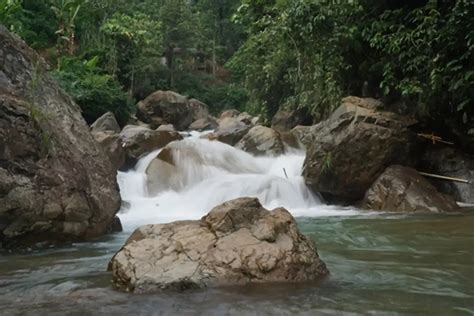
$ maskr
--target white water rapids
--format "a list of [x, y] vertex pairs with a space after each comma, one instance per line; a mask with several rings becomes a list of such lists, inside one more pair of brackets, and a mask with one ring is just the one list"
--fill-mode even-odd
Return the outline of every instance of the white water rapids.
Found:
[[[179, 220], [199, 219], [214, 207], [226, 201], [240, 197], [257, 197], [265, 208], [270, 209], [278, 207], [285, 207], [295, 216], [305, 216], [309, 217], [360, 214], [356, 210], [324, 205], [306, 186], [301, 175], [305, 155], [303, 151], [289, 153], [276, 157], [257, 157], [220, 142], [201, 139], [197, 133], [175, 144], [190, 151], [200, 159], [194, 159], [184, 151], [182, 155], [176, 155], [174, 163], [180, 173], [172, 176], [178, 178], [181, 186], [178, 190], [167, 189], [154, 194], [148, 194], [146, 169], [161, 150], [157, 150], [142, 158], [132, 171], [117, 173], [122, 198], [125, 202], [119, 215], [125, 230], [129, 231], [143, 224], [164, 223]], [[168, 183], [170, 179], [152, 179], [156, 182]]]

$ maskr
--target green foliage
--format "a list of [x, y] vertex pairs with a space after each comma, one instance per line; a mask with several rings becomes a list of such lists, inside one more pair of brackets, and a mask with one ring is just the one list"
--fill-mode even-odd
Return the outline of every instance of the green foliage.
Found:
[[346, 1], [300, 0], [288, 1], [266, 0], [244, 0], [233, 20], [247, 27], [248, 38], [228, 64], [250, 93], [250, 104], [254, 107], [262, 107], [271, 117], [279, 107], [307, 108], [317, 121], [327, 116], [339, 103], [341, 97], [349, 94], [382, 98], [388, 103], [403, 101], [410, 111], [426, 121], [437, 121], [466, 133], [469, 126], [473, 126], [474, 81], [473, 64], [474, 38], [474, 2], [466, 0], [440, 1], [390, 1], [360, 0]]
[[162, 35], [160, 32], [161, 24], [153, 20], [147, 15], [143, 13], [135, 13], [131, 15], [116, 13], [102, 24], [101, 30], [104, 34], [109, 36], [114, 40], [114, 44], [112, 48], [115, 51], [113, 55], [115, 58], [112, 67], [112, 74], [117, 76], [122, 84], [129, 87], [130, 94], [134, 96], [135, 77], [146, 77], [149, 63], [156, 63], [162, 52]]
[[[99, 0], [0, 0], [0, 22], [21, 36], [54, 64], [64, 68], [56, 72], [56, 76], [82, 107], [88, 122], [110, 108], [118, 114], [123, 123], [130, 111], [124, 91], [128, 91], [128, 99], [142, 99], [157, 89], [169, 89], [203, 100], [215, 113], [225, 108], [234, 107], [270, 117], [281, 107], [308, 110], [317, 121], [326, 117], [339, 103], [341, 97], [349, 94], [382, 98], [388, 104], [397, 102], [405, 104], [408, 110], [424, 120], [450, 126], [458, 134], [467, 134], [474, 125], [474, 70], [474, 2], [467, 0], [440, 1], [426, 0], [361, 0], [339, 1], [311, 0]], [[92, 70], [86, 65], [93, 60], [95, 65]], [[233, 72], [222, 71], [224, 65]]]
[[57, 36], [57, 42], [56, 46], [58, 54], [67, 53], [71, 55], [74, 54], [76, 46], [75, 36], [76, 26], [76, 19], [81, 8], [82, 0], [51, 0], [51, 9], [54, 13], [58, 22], [58, 28], [55, 33]]
[[380, 85], [385, 95], [398, 94], [432, 115], [443, 116], [447, 114], [454, 117], [459, 113], [469, 113], [472, 117], [473, 111], [467, 107], [473, 104], [474, 98], [472, 90], [474, 86], [474, 72], [472, 67], [474, 58], [474, 2], [458, 0], [445, 7], [429, 4], [409, 11], [402, 9], [385, 11], [363, 30], [363, 37], [377, 53], [379, 57], [378, 63], [384, 65]]
[[94, 58], [88, 61], [82, 61], [76, 58], [63, 57], [61, 62], [62, 66], [61, 70], [55, 71], [53, 74], [67, 93], [69, 93], [80, 106], [83, 112], [84, 117], [88, 123], [92, 123], [99, 117], [108, 111], [112, 111], [121, 125], [125, 124], [131, 112], [131, 105], [126, 93], [122, 89], [120, 85], [109, 75], [100, 73], [96, 66], [98, 58]]
[[44, 1], [28, 0], [0, 0], [0, 23], [6, 26], [11, 31], [18, 34], [21, 37], [34, 48], [41, 49], [48, 47], [55, 41], [55, 33], [57, 26], [54, 14], [48, 3]]
[[235, 17], [240, 21], [252, 21], [248, 30], [250, 34], [247, 40], [230, 62], [230, 66], [244, 81], [251, 94], [252, 102], [266, 107], [270, 116], [274, 114], [280, 106], [310, 109], [313, 115], [322, 117], [330, 113], [345, 91], [344, 79], [351, 65], [344, 59], [345, 45], [351, 45], [353, 34], [349, 23], [339, 23], [341, 19], [350, 19], [358, 13], [358, 7], [350, 2], [335, 5], [323, 4], [318, 1], [246, 1], [239, 11], [240, 16]]
[[238, 85], [236, 84], [229, 84], [214, 82], [214, 77], [209, 75], [196, 75], [183, 72], [177, 78], [177, 83], [181, 88], [182, 93], [190, 97], [196, 98], [208, 105], [210, 112], [216, 115], [223, 110], [232, 108], [239, 109], [244, 109], [248, 99], [247, 91]]
[[103, 32], [117, 38], [130, 42], [136, 46], [141, 46], [141, 45], [157, 47], [159, 48], [161, 43], [160, 34], [160, 23], [156, 21], [151, 20], [150, 17], [142, 13], [136, 13], [132, 15], [117, 13], [110, 18], [106, 20], [102, 27]]
[[329, 172], [332, 170], [332, 156], [331, 152], [327, 152], [324, 157], [322, 161], [322, 167], [320, 173], [321, 174]]
[[23, 32], [23, 25], [21, 22], [20, 17], [22, 17], [23, 13], [22, 5], [21, 0], [0, 0], [0, 23], [6, 26], [13, 32], [20, 34]]
[[[158, 89], [171, 89], [207, 102], [217, 112], [224, 107], [243, 107], [248, 94], [230, 79], [221, 66], [237, 49], [244, 38], [243, 27], [232, 22], [231, 18], [240, 4], [231, 0], [201, 0], [197, 1], [177, 0], [0, 0], [0, 22], [21, 36], [28, 44], [41, 49], [41, 53], [56, 67], [55, 76], [81, 107], [85, 118], [91, 122], [104, 111], [111, 110], [119, 116], [119, 120], [124, 123], [130, 110], [126, 98], [126, 90], [130, 99], [141, 99]], [[93, 59], [94, 67], [87, 66]]]

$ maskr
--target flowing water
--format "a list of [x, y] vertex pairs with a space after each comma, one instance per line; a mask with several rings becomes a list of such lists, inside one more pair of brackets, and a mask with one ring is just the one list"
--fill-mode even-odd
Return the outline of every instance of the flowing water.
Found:
[[[304, 158], [304, 152], [294, 152], [278, 157], [257, 158], [226, 145], [199, 139], [198, 134], [176, 144], [174, 155], [177, 173], [173, 179], [178, 188], [174, 190], [161, 188], [152, 195], [147, 192], [156, 191], [144, 172], [160, 151], [154, 152], [141, 159], [134, 170], [118, 175], [124, 206], [120, 213], [125, 232], [107, 236], [95, 242], [76, 244], [67, 247], [24, 253], [0, 254], [0, 315], [94, 315], [98, 314], [131, 315], [337, 315], [474, 315], [474, 214], [435, 214], [413, 215], [370, 213], [348, 208], [324, 205], [319, 198], [307, 189], [300, 174]], [[206, 289], [183, 293], [163, 293], [151, 295], [136, 295], [114, 291], [111, 286], [111, 275], [106, 270], [107, 263], [135, 227], [143, 224], [168, 222], [174, 220], [199, 218], [216, 205], [239, 196], [255, 196], [268, 208], [284, 206], [296, 217], [301, 231], [316, 240], [320, 255], [331, 271], [331, 275], [320, 283], [255, 285], [214, 289]], [[166, 184], [171, 179], [160, 179]]]

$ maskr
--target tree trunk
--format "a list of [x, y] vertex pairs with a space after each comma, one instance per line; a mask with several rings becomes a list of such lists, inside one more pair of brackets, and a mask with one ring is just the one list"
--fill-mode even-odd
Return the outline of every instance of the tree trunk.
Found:
[[174, 71], [174, 48], [171, 44], [171, 46], [168, 46], [167, 50], [165, 54], [166, 54], [167, 65], [170, 71], [170, 78], [169, 82], [170, 88], [173, 88], [175, 79], [174, 76], [175, 76]]

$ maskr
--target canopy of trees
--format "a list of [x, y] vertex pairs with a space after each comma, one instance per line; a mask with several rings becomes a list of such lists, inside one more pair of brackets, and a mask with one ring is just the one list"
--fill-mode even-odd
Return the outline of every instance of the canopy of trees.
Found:
[[232, 107], [243, 109], [271, 117], [280, 107], [306, 109], [316, 121], [325, 117], [339, 104], [341, 96], [352, 94], [380, 98], [394, 110], [411, 113], [434, 126], [447, 127], [456, 135], [474, 135], [474, 2], [467, 0], [381, 0], [324, 1], [320, 0], [44, 0], [0, 0], [0, 22], [21, 36], [49, 60], [59, 81], [83, 108], [85, 118], [90, 122], [106, 110], [113, 110], [123, 124], [131, 112], [131, 104], [158, 89], [170, 89], [203, 100], [215, 111]]
[[247, 96], [245, 90], [232, 81], [231, 75], [222, 66], [245, 39], [242, 27], [232, 22], [231, 18], [240, 4], [230, 0], [203, 0], [197, 1], [178, 0], [0, 0], [0, 22], [19, 35], [30, 45], [41, 52], [54, 68], [53, 74], [82, 108], [84, 116], [91, 123], [108, 109], [114, 112], [123, 125], [133, 110], [132, 103], [159, 89], [170, 89], [199, 99], [209, 104], [214, 111], [228, 107], [239, 107], [245, 104]]

